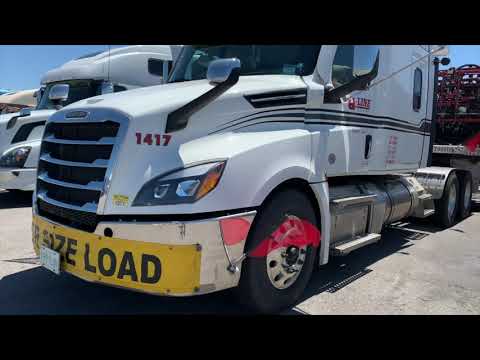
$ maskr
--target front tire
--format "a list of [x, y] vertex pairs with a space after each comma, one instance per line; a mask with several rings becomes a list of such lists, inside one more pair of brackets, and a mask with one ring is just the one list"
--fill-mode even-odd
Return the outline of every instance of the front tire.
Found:
[[[258, 312], [265, 313], [273, 313], [293, 305], [300, 299], [310, 279], [315, 262], [320, 236], [317, 226], [315, 211], [307, 195], [295, 189], [286, 189], [277, 193], [264, 204], [258, 213], [248, 237], [246, 245], [247, 257], [242, 264], [242, 271], [239, 284], [235, 291], [236, 296], [240, 303]], [[291, 238], [296, 236], [297, 241], [299, 238], [312, 240], [308, 245], [298, 240], [293, 246]], [[317, 236], [318, 242], [314, 241]]]
[[458, 178], [455, 173], [451, 173], [448, 178], [445, 186], [443, 194], [441, 198], [435, 201], [435, 221], [436, 225], [442, 228], [449, 228], [455, 224], [459, 206], [460, 190], [460, 186]]

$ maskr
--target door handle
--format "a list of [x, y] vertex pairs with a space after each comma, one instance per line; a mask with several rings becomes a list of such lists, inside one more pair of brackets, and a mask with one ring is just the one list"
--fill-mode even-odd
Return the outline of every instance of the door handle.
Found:
[[366, 135], [365, 143], [364, 158], [367, 159], [370, 157], [371, 150], [372, 146], [372, 136], [370, 135]]

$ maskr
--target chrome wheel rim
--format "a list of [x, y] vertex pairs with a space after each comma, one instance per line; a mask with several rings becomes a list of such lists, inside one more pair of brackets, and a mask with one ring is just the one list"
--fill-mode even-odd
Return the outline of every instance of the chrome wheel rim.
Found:
[[448, 200], [448, 213], [449, 219], [452, 219], [454, 214], [455, 209], [457, 200], [457, 189], [456, 184], [452, 183], [452, 185], [450, 189]]
[[[281, 290], [289, 287], [294, 284], [300, 274], [305, 262], [307, 251], [307, 246], [300, 247], [282, 247], [271, 251], [266, 257], [267, 273], [272, 285], [276, 288]], [[297, 251], [298, 255], [294, 261], [287, 261], [289, 258], [288, 253], [293, 251]]]
[[266, 265], [268, 277], [272, 285], [276, 288], [280, 290], [286, 289], [294, 284], [298, 278], [301, 272], [305, 262], [307, 253], [307, 245], [300, 245], [289, 240], [300, 237], [305, 236], [305, 230], [299, 218], [288, 214], [286, 217], [289, 221], [283, 223], [270, 237], [270, 250], [266, 257]]

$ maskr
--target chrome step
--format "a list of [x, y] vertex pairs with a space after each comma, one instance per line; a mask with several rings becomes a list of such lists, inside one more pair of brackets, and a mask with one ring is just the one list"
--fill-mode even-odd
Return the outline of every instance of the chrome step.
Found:
[[434, 207], [434, 203], [432, 194], [426, 192], [424, 193], [423, 193], [418, 196], [419, 202], [417, 207], [416, 207], [411, 215], [413, 217], [422, 219], [430, 216], [434, 214], [435, 212]]
[[364, 246], [377, 242], [381, 239], [381, 235], [376, 233], [370, 233], [363, 237], [348, 241], [341, 244], [335, 245], [331, 248], [332, 255], [339, 256], [343, 256], [348, 254], [352, 251]]
[[425, 209], [422, 217], [419, 218], [425, 218], [430, 216], [434, 214], [435, 212], [435, 210], [433, 209]]
[[429, 193], [424, 193], [418, 196], [419, 200], [424, 201], [432, 199], [432, 195]]

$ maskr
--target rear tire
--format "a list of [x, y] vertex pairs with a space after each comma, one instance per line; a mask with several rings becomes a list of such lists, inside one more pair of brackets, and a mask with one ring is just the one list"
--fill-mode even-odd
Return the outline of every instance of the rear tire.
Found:
[[459, 205], [459, 219], [462, 220], [466, 218], [471, 215], [472, 191], [472, 178], [470, 173], [466, 173], [464, 177], [461, 180], [461, 189]]
[[[269, 252], [264, 256], [248, 256], [242, 264], [242, 272], [238, 287], [233, 289], [238, 301], [245, 306], [257, 312], [266, 313], [273, 313], [293, 305], [300, 299], [310, 279], [315, 262], [318, 246], [308, 245], [292, 250], [293, 254], [298, 253], [296, 262], [294, 264], [295, 269], [301, 268], [292, 276], [285, 267], [289, 258], [286, 254], [291, 250], [292, 246], [284, 247]], [[304, 220], [317, 227], [315, 211], [306, 194], [294, 189], [285, 189], [275, 195], [264, 204], [258, 213], [248, 237], [246, 245], [246, 252], [253, 255], [264, 241], [268, 241], [270, 235], [282, 227], [288, 215]], [[280, 252], [281, 258], [276, 252]], [[275, 280], [278, 276], [280, 280]]]
[[451, 173], [448, 178], [444, 188], [443, 195], [440, 199], [434, 201], [435, 203], [435, 224], [442, 228], [449, 228], [455, 224], [460, 202], [460, 186], [459, 181], [455, 173]]

